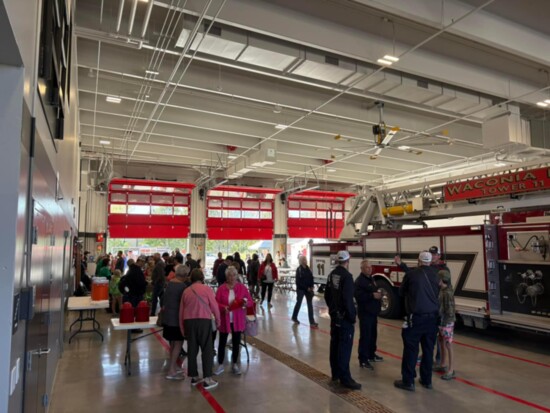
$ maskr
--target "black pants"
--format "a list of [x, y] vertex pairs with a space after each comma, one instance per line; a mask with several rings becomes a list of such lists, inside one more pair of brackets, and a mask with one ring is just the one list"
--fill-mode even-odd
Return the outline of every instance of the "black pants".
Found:
[[213, 358], [212, 329], [212, 324], [210, 319], [189, 319], [184, 321], [184, 325], [185, 337], [188, 343], [188, 375], [191, 377], [198, 377], [198, 366], [197, 359], [199, 348], [201, 351], [201, 356], [204, 378], [212, 376]]
[[309, 320], [310, 324], [316, 323], [314, 319], [312, 301], [313, 297], [313, 293], [309, 291], [303, 290], [297, 290], [297, 301], [293, 312], [292, 319], [295, 320], [297, 319], [298, 315], [304, 296], [306, 297], [308, 312]]
[[271, 302], [274, 285], [274, 283], [267, 283], [263, 281], [262, 280], [261, 291], [261, 299], [263, 303], [266, 293], [266, 289], [268, 297], [267, 300], [269, 304]]
[[351, 376], [349, 365], [352, 352], [354, 332], [354, 325], [350, 322], [346, 320], [341, 321], [339, 326], [336, 325], [337, 323], [335, 319], [331, 319], [331, 329], [330, 333], [331, 337], [330, 344], [330, 362], [332, 377], [332, 379], [339, 379], [342, 384], [349, 383], [353, 380]]
[[377, 315], [373, 314], [364, 314], [359, 316], [360, 335], [358, 351], [359, 363], [366, 363], [370, 359], [374, 359], [374, 356], [377, 349], [376, 345], [377, 339]]
[[[242, 332], [238, 331], [234, 331], [234, 326], [232, 322], [231, 324], [232, 348], [232, 355], [231, 359], [232, 363], [237, 363], [239, 360], [240, 351], [241, 335]], [[217, 358], [218, 356], [218, 362], [220, 365], [223, 364], [225, 357], [225, 349], [229, 333], [222, 333], [220, 330], [219, 337]]]
[[134, 308], [143, 300], [143, 295], [132, 295], [124, 294], [123, 297], [123, 303], [130, 302]]
[[419, 343], [422, 348], [422, 357], [420, 365], [420, 378], [424, 384], [431, 384], [432, 380], [433, 354], [437, 330], [437, 319], [436, 315], [421, 316], [413, 315], [411, 319], [412, 325], [407, 328], [402, 328], [402, 337], [404, 345], [402, 363], [402, 378], [404, 383], [408, 385], [413, 384], [416, 374], [415, 370], [419, 349]]
[[161, 300], [164, 292], [164, 284], [160, 283], [162, 284], [155, 284], [153, 290], [151, 306], [151, 315], [154, 316], [156, 315], [157, 304], [158, 300]]

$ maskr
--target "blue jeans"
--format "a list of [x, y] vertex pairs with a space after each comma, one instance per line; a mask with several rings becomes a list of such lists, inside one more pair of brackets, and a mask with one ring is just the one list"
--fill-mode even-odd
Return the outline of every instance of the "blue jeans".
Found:
[[308, 312], [309, 320], [310, 324], [315, 323], [313, 312], [313, 304], [312, 306], [313, 293], [308, 291], [302, 290], [297, 290], [297, 301], [293, 312], [292, 319], [295, 320], [297, 319], [298, 315], [304, 296], [306, 297]]
[[341, 383], [349, 383], [353, 380], [351, 376], [349, 365], [351, 358], [354, 334], [354, 324], [345, 319], [339, 322], [340, 326], [337, 326], [337, 320], [331, 318], [331, 325], [330, 358], [330, 362], [332, 377], [332, 379], [339, 379]]
[[359, 363], [366, 363], [370, 359], [374, 359], [375, 353], [377, 349], [376, 345], [377, 339], [377, 314], [364, 314], [359, 316], [360, 335], [358, 351]]
[[422, 357], [420, 365], [420, 377], [423, 384], [431, 384], [432, 380], [433, 355], [437, 329], [437, 319], [436, 315], [418, 316], [413, 314], [412, 319], [412, 326], [402, 329], [402, 337], [404, 345], [402, 363], [402, 380], [407, 385], [413, 384], [416, 373], [415, 369], [419, 350], [419, 343], [422, 348]]

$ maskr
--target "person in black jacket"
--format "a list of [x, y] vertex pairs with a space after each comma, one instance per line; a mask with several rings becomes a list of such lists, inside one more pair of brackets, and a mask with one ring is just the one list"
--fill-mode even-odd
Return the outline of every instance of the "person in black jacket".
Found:
[[233, 256], [227, 256], [225, 260], [225, 261], [220, 264], [217, 271], [217, 274], [215, 274], [217, 281], [218, 286], [220, 286], [225, 283], [226, 279], [226, 277], [225, 272], [229, 265], [233, 264]]
[[239, 265], [238, 272], [239, 274], [245, 276], [243, 275], [247, 274], [246, 269], [246, 265], [244, 261], [242, 260], [239, 252], [235, 252], [233, 256], [234, 258], [234, 262], [237, 262]]
[[260, 264], [258, 255], [254, 253], [252, 256], [252, 258], [248, 264], [247, 269], [247, 275], [249, 291], [252, 297], [259, 298], [259, 288], [260, 290], [258, 279], [258, 275]]
[[142, 269], [146, 262], [142, 258], [138, 258], [136, 262], [132, 260], [128, 261], [129, 268], [127, 274], [121, 278], [119, 285], [119, 289], [123, 296], [123, 302], [130, 302], [136, 308], [140, 301], [142, 301], [146, 290], [147, 284]]
[[415, 390], [414, 379], [416, 375], [415, 370], [420, 344], [422, 348], [422, 357], [420, 365], [420, 385], [431, 390], [432, 384], [433, 353], [438, 325], [439, 302], [438, 298], [439, 290], [439, 281], [435, 267], [431, 266], [432, 256], [428, 251], [424, 251], [419, 254], [418, 267], [406, 273], [399, 290], [401, 296], [405, 298], [405, 304], [407, 317], [402, 329], [403, 348], [402, 367], [402, 380], [395, 380], [394, 386], [401, 389], [411, 391]]
[[299, 266], [296, 270], [296, 281], [297, 301], [293, 311], [292, 320], [294, 323], [299, 324], [298, 315], [304, 296], [306, 297], [310, 325], [313, 329], [319, 327], [314, 318], [312, 301], [314, 294], [314, 280], [312, 272], [307, 263], [307, 258], [304, 256], [300, 256], [299, 261]]
[[381, 301], [382, 295], [378, 290], [375, 280], [372, 277], [372, 268], [367, 260], [361, 261], [361, 272], [355, 281], [355, 298], [356, 302], [360, 328], [360, 335], [358, 353], [360, 367], [365, 368], [374, 369], [372, 362], [384, 361], [382, 357], [376, 354], [377, 328], [377, 318], [381, 308]]
[[352, 390], [359, 390], [362, 386], [352, 378], [349, 366], [352, 351], [354, 332], [354, 326], [356, 318], [356, 309], [353, 301], [354, 293], [353, 275], [348, 271], [350, 256], [348, 252], [344, 250], [338, 252], [336, 259], [338, 264], [328, 276], [325, 294], [325, 300], [328, 307], [331, 321], [330, 361], [332, 377], [332, 383], [334, 384], [339, 380], [341, 385]]

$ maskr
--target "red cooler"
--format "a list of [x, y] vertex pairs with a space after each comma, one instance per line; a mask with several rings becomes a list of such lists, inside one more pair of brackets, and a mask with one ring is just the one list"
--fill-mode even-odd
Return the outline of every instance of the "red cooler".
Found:
[[138, 322], [149, 322], [150, 307], [146, 301], [141, 301], [138, 305], [135, 310], [135, 321]]
[[119, 321], [121, 324], [124, 323], [133, 323], [134, 321], [134, 309], [131, 303], [127, 302], [122, 305], [122, 306], [120, 310], [120, 317]]

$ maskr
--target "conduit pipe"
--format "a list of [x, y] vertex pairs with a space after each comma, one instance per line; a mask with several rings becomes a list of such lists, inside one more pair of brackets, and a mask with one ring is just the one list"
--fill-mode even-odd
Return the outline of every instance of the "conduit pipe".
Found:
[[154, 4], [154, 0], [150, 0], [147, 5], [146, 13], [144, 19], [142, 29], [141, 36], [143, 39], [147, 30], [151, 15]]
[[[130, 16], [129, 23], [128, 34], [130, 35], [132, 34], [135, 18], [137, 7], [138, 0], [133, 0]], [[149, 2], [152, 3], [152, 1]]]
[[126, 0], [120, 0], [119, 5], [118, 16], [117, 18], [116, 33], [119, 33], [122, 20], [122, 18], [124, 7], [124, 1]]

